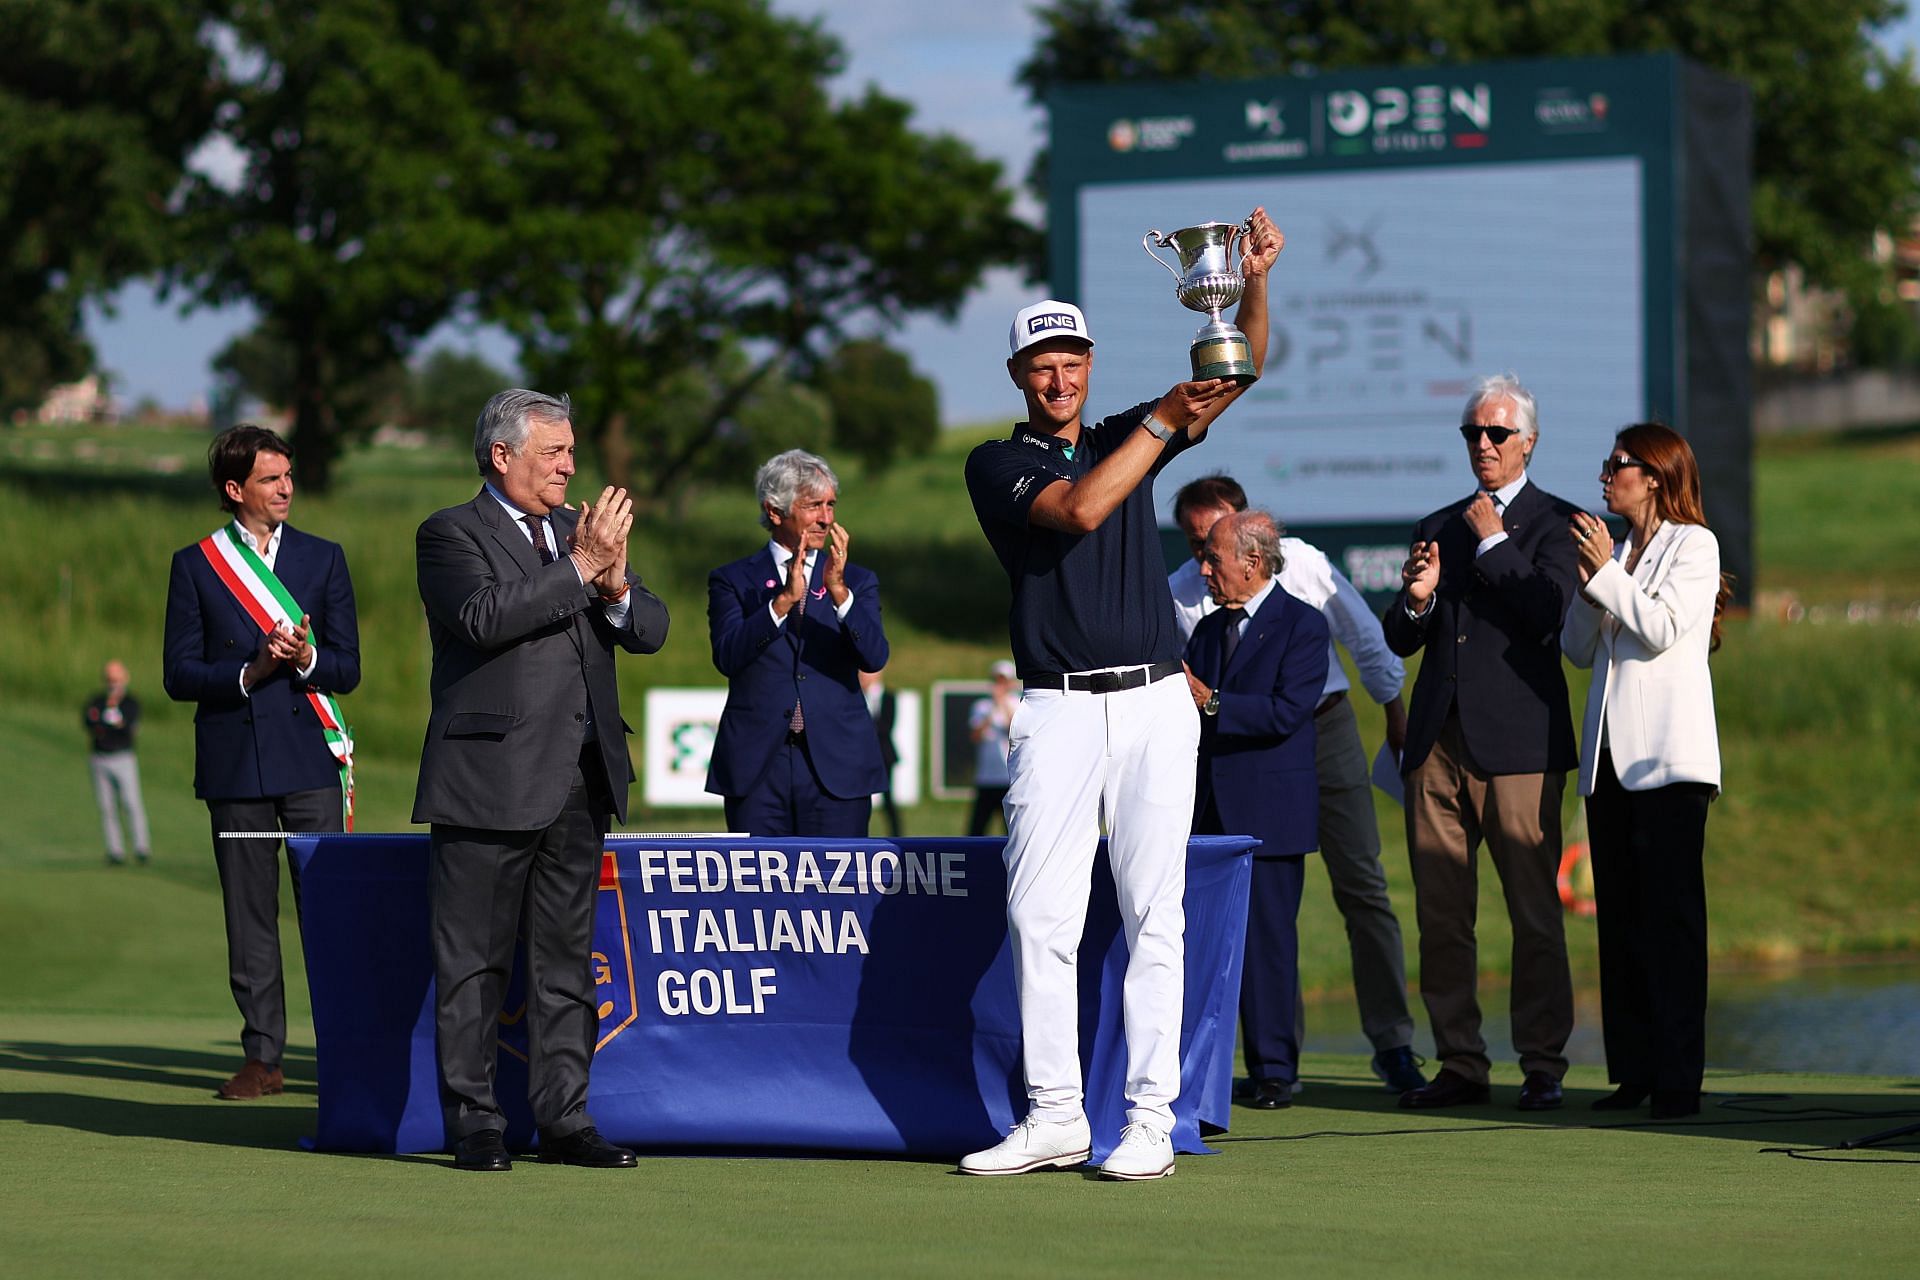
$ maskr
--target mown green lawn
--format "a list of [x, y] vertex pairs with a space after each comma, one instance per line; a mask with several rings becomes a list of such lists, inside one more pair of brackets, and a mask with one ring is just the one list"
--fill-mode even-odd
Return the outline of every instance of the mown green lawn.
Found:
[[[0, 434], [0, 799], [0, 1270], [18, 1276], [421, 1274], [1008, 1275], [1295, 1273], [1316, 1276], [1902, 1275], [1912, 1271], [1915, 1145], [1815, 1162], [1781, 1154], [1920, 1119], [1920, 1081], [1713, 1073], [1707, 1114], [1682, 1126], [1592, 1125], [1601, 1073], [1576, 1067], [1567, 1110], [1539, 1116], [1512, 1111], [1512, 1069], [1496, 1075], [1495, 1105], [1436, 1115], [1399, 1112], [1357, 1059], [1309, 1054], [1298, 1105], [1278, 1114], [1239, 1110], [1215, 1157], [1187, 1157], [1167, 1183], [1115, 1187], [1075, 1174], [964, 1180], [941, 1161], [656, 1158], [629, 1174], [524, 1166], [490, 1179], [451, 1173], [440, 1158], [319, 1156], [296, 1149], [314, 1125], [313, 1042], [296, 937], [289, 926], [290, 1092], [259, 1104], [219, 1104], [211, 1093], [237, 1062], [204, 808], [192, 799], [190, 710], [167, 703], [159, 685], [159, 631], [168, 556], [216, 521], [198, 477], [199, 436], [66, 437]], [[1728, 783], [1708, 840], [1714, 947], [1723, 960], [1920, 948], [1920, 864], [1909, 856], [1920, 749], [1920, 627], [1785, 624], [1737, 621], [1715, 666]], [[368, 679], [348, 705], [361, 733], [362, 829], [405, 829], [425, 700], [426, 643], [412, 580], [411, 533], [423, 513], [473, 491], [456, 449], [356, 456], [338, 495], [297, 498], [295, 520], [346, 544], [359, 592]], [[1757, 466], [1762, 586], [1794, 590], [1803, 601], [1920, 600], [1920, 455], [1909, 436], [1766, 445]], [[979, 673], [1004, 645], [1004, 593], [955, 478], [969, 436], [957, 435], [883, 479], [849, 477], [842, 512], [861, 558], [883, 573], [899, 688]], [[648, 683], [714, 683], [703, 628], [705, 569], [759, 543], [750, 497], [734, 491], [647, 519], [634, 561], [669, 601], [678, 629], [661, 658], [625, 664], [623, 693], [635, 706]], [[141, 750], [159, 857], [151, 868], [102, 866], [76, 711], [108, 655], [125, 657], [150, 711]], [[1335, 991], [1347, 984], [1344, 936], [1317, 865], [1301, 918], [1308, 986]], [[1505, 970], [1504, 914], [1492, 873], [1483, 876], [1483, 964]], [[1407, 923], [1411, 901], [1397, 811], [1381, 802], [1387, 869]], [[913, 830], [958, 832], [961, 806], [928, 803], [907, 815]], [[1592, 972], [1591, 921], [1568, 921], [1577, 968]], [[638, 812], [633, 826], [703, 825], [709, 815]]]

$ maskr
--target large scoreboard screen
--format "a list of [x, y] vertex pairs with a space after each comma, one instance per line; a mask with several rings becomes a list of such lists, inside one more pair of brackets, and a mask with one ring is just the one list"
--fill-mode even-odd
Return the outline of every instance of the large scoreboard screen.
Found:
[[[1181, 482], [1214, 471], [1235, 475], [1258, 503], [1325, 545], [1366, 589], [1396, 583], [1400, 540], [1416, 518], [1472, 491], [1458, 422], [1472, 383], [1485, 374], [1514, 372], [1539, 399], [1541, 442], [1529, 473], [1537, 484], [1583, 506], [1599, 507], [1598, 466], [1620, 426], [1655, 416], [1691, 436], [1709, 475], [1709, 514], [1744, 561], [1747, 472], [1746, 385], [1721, 387], [1688, 345], [1745, 341], [1745, 136], [1720, 138], [1718, 170], [1695, 159], [1715, 138], [1689, 126], [1692, 99], [1729, 88], [1672, 57], [1650, 57], [1427, 68], [1292, 80], [1105, 86], [1064, 91], [1052, 100], [1051, 253], [1055, 290], [1084, 307], [1097, 343], [1090, 410], [1099, 415], [1160, 394], [1187, 374], [1187, 346], [1205, 317], [1177, 303], [1173, 277], [1140, 247], [1145, 232], [1237, 219], [1264, 204], [1288, 239], [1272, 278], [1266, 371], [1204, 444], [1174, 461], [1157, 485], [1164, 505]], [[1731, 265], [1716, 275], [1689, 274], [1688, 255]], [[1703, 216], [1705, 190], [1722, 198], [1723, 221]]]

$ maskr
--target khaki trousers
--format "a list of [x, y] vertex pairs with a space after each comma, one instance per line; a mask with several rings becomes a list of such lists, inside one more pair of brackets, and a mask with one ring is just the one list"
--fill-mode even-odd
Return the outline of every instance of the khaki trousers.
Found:
[[1475, 990], [1478, 969], [1475, 930], [1477, 899], [1476, 854], [1483, 839], [1501, 880], [1513, 934], [1511, 1000], [1512, 1042], [1523, 1071], [1544, 1071], [1558, 1080], [1568, 1066], [1563, 1050], [1573, 1025], [1573, 1000], [1560, 906], [1555, 880], [1560, 852], [1563, 773], [1488, 775], [1477, 768], [1467, 753], [1457, 716], [1450, 716], [1427, 759], [1406, 775], [1406, 820], [1419, 930], [1420, 985], [1441, 1066], [1478, 1084], [1487, 1082], [1490, 1067]]

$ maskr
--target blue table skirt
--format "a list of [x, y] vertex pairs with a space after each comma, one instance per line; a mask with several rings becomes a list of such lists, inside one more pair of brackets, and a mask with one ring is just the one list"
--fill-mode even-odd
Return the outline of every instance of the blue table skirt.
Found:
[[[606, 841], [593, 942], [600, 1029], [588, 1107], [611, 1141], [647, 1149], [834, 1151], [948, 1156], [991, 1145], [1026, 1112], [1018, 1012], [1007, 932], [1001, 839], [797, 841], [614, 837]], [[287, 842], [301, 870], [303, 932], [317, 1043], [319, 1118], [313, 1145], [323, 1151], [420, 1152], [445, 1150], [435, 1057], [426, 835], [299, 836]], [[1201, 1125], [1224, 1130], [1228, 1123], [1252, 839], [1204, 836], [1190, 842], [1185, 906], [1187, 963], [1175, 1148], [1203, 1153]], [[1096, 1162], [1116, 1143], [1126, 1107], [1121, 984], [1127, 958], [1103, 847], [1081, 950], [1081, 1050]], [[535, 1145], [526, 1092], [524, 989], [517, 963], [501, 1024], [497, 1087], [514, 1150]]]

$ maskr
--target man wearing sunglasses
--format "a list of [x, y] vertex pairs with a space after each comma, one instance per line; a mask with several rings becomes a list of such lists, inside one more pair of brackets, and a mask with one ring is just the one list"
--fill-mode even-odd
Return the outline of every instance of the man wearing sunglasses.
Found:
[[1402, 1095], [1402, 1107], [1425, 1108], [1486, 1103], [1490, 1065], [1476, 995], [1476, 858], [1482, 840], [1501, 878], [1513, 932], [1511, 1004], [1512, 1040], [1525, 1078], [1517, 1104], [1524, 1111], [1559, 1107], [1566, 1045], [1573, 1021], [1572, 991], [1555, 877], [1561, 844], [1561, 800], [1565, 776], [1577, 760], [1558, 637], [1577, 571], [1573, 543], [1563, 533], [1576, 508], [1528, 483], [1526, 466], [1537, 443], [1535, 399], [1514, 377], [1482, 379], [1469, 399], [1460, 428], [1477, 490], [1418, 522], [1403, 570], [1403, 589], [1382, 614], [1387, 644], [1403, 658], [1426, 649], [1413, 692], [1402, 766], [1406, 782], [1406, 823], [1419, 929], [1420, 982], [1441, 1068], [1431, 1083]]

